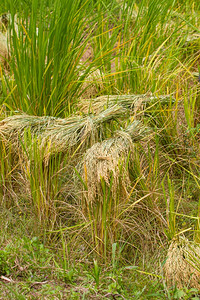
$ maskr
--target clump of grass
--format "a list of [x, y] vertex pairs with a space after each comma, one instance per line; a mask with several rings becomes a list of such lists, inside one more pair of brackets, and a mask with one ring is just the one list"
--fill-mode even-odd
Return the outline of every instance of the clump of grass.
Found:
[[[87, 11], [91, 1], [83, 1], [79, 0], [75, 2], [70, 0], [66, 4], [59, 0], [53, 1], [49, 1], [47, 6], [46, 0], [35, 1], [30, 6], [30, 2], [18, 3], [14, 9], [12, 1], [6, 2], [6, 8], [10, 13], [10, 20], [8, 24], [10, 54], [10, 73], [7, 77], [7, 87], [11, 96], [5, 100], [13, 108], [34, 115], [41, 115], [66, 116], [70, 114], [76, 98], [79, 94], [80, 88], [85, 77], [87, 77], [92, 66], [85, 66], [80, 79], [78, 67], [90, 37], [95, 20], [95, 16], [87, 18]], [[12, 85], [9, 79], [10, 74], [14, 76], [17, 89], [13, 90]], [[17, 18], [18, 30], [16, 30], [14, 20], [17, 12]]]
[[11, 145], [5, 144], [3, 140], [2, 142], [0, 139], [0, 154], [1, 152], [0, 159], [0, 202], [2, 207], [10, 207], [13, 202], [13, 187], [16, 183], [15, 176], [14, 174], [16, 174], [16, 170], [18, 167], [18, 163], [14, 158], [12, 154], [12, 149]]
[[179, 237], [179, 239], [175, 239], [172, 241], [168, 250], [166, 262], [164, 266], [164, 271], [167, 283], [169, 287], [176, 286], [181, 289], [186, 286], [190, 288], [200, 289], [200, 272], [195, 267], [194, 263], [194, 259], [198, 261], [200, 256], [200, 249], [199, 245], [194, 243], [183, 237]]

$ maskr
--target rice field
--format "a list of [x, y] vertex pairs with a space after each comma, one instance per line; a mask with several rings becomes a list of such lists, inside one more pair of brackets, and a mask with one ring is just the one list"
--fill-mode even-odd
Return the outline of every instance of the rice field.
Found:
[[65, 0], [3, 0], [0, 4], [0, 226], [0, 299], [200, 299], [200, 74], [200, 4], [198, 0]]

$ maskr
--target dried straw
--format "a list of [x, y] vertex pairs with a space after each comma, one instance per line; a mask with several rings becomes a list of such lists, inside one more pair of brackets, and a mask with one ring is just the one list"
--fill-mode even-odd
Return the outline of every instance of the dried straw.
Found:
[[200, 247], [199, 245], [189, 241], [183, 237], [178, 240], [173, 240], [168, 250], [167, 258], [166, 262], [164, 266], [164, 271], [168, 287], [176, 285], [180, 289], [184, 287], [193, 288], [200, 290], [200, 271], [195, 268], [194, 260], [199, 261], [200, 255]]

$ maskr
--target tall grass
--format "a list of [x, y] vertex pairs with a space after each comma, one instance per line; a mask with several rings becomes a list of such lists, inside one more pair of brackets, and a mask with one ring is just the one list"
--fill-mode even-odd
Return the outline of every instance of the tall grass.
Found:
[[[8, 8], [10, 12], [12, 21], [9, 29], [11, 58], [10, 67], [15, 79], [16, 89], [11, 94], [12, 98], [9, 104], [15, 109], [36, 115], [45, 115], [64, 116], [71, 113], [72, 106], [76, 100], [81, 83], [89, 72], [91, 65], [88, 65], [80, 77], [80, 70], [79, 65], [93, 28], [95, 22], [90, 18], [86, 18], [88, 9], [89, 1], [67, 1], [66, 3], [62, 1], [37, 1], [35, 0], [30, 3], [24, 2], [24, 7], [13, 6], [13, 2], [8, 2]], [[17, 32], [14, 23], [16, 11], [16, 7], [18, 12], [17, 19]], [[12, 91], [11, 83], [7, 81], [9, 91]]]

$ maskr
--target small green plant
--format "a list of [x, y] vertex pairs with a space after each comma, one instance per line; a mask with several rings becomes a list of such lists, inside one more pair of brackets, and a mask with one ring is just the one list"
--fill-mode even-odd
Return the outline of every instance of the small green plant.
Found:
[[[18, 291], [16, 287], [11, 287], [9, 286], [4, 284], [3, 286], [6, 291], [6, 296], [8, 297], [7, 299], [23, 300], [27, 300], [26, 299], [25, 295], [24, 295]], [[2, 286], [2, 283], [1, 284]]]
[[94, 259], [94, 264], [93, 273], [94, 281], [95, 279], [96, 288], [98, 288], [100, 283], [100, 271], [101, 271], [97, 261], [98, 260]]
[[173, 299], [188, 299], [188, 300], [190, 299], [199, 300], [199, 296], [198, 292], [200, 292], [196, 289], [192, 288], [193, 289], [187, 289], [186, 287], [183, 289], [178, 289], [176, 288], [173, 292], [172, 290], [172, 295]]
[[8, 257], [9, 253], [5, 250], [0, 250], [0, 274], [3, 275], [8, 275], [10, 272], [10, 267], [8, 261]]

